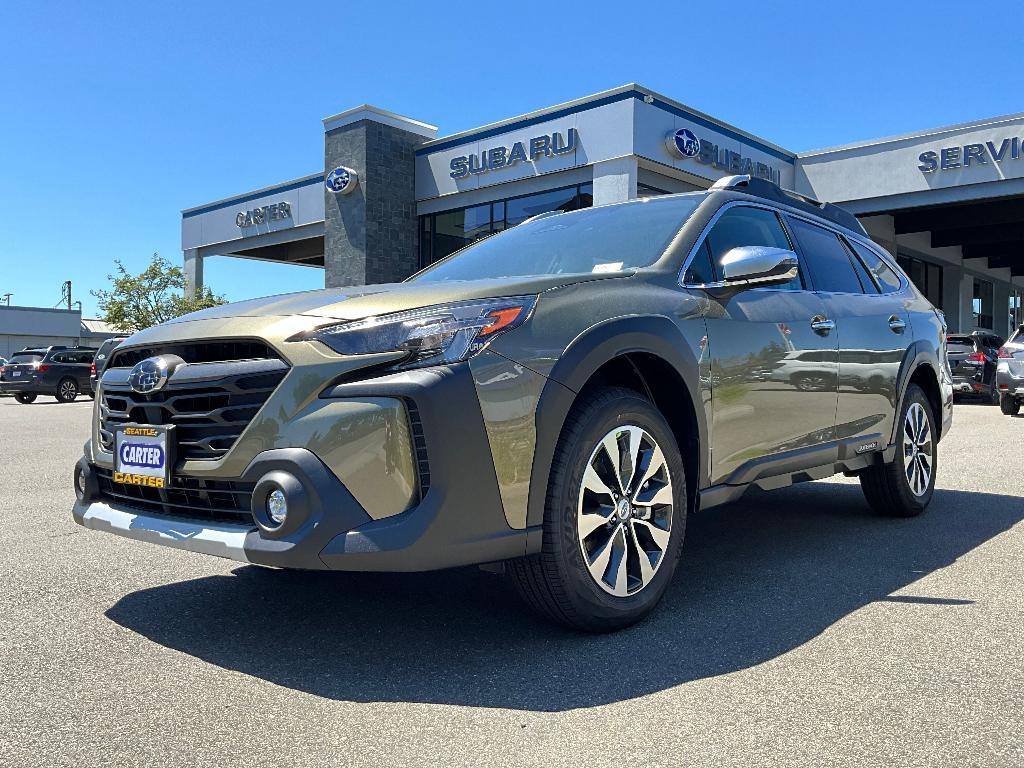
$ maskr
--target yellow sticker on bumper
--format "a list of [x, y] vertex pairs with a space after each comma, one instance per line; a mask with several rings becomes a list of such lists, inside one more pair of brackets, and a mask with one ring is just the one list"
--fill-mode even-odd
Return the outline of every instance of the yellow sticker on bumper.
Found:
[[161, 489], [165, 487], [165, 483], [163, 478], [128, 473], [114, 472], [113, 477], [114, 482], [118, 483], [152, 487]]

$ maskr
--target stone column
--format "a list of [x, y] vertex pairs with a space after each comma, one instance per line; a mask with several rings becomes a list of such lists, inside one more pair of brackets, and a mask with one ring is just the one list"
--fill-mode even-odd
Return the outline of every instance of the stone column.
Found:
[[365, 105], [325, 119], [325, 176], [340, 167], [355, 171], [357, 182], [345, 191], [334, 191], [325, 184], [325, 286], [334, 287], [399, 281], [418, 269], [417, 221], [415, 193], [415, 147], [436, 136], [436, 127]]
[[203, 269], [204, 263], [204, 257], [200, 255], [198, 249], [188, 249], [184, 251], [184, 264], [183, 269], [186, 284], [185, 291], [186, 296], [191, 297], [202, 290], [204, 285]]
[[636, 157], [628, 156], [595, 163], [593, 167], [593, 202], [595, 206], [637, 198], [638, 161]]

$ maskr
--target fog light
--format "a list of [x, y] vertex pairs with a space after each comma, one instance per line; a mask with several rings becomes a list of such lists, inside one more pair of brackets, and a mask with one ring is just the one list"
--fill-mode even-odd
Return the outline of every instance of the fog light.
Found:
[[266, 503], [267, 513], [271, 521], [278, 525], [282, 525], [285, 521], [287, 516], [287, 501], [284, 493], [281, 489], [277, 489], [268, 494]]
[[74, 474], [74, 482], [76, 495], [79, 501], [85, 501], [86, 493], [87, 495], [85, 474], [80, 467], [76, 467]]

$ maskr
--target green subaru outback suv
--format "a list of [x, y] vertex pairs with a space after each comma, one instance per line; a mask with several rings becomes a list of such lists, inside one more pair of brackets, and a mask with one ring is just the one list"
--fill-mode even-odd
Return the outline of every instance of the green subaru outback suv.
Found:
[[930, 503], [937, 471], [936, 444], [951, 426], [952, 396], [943, 319], [850, 214], [748, 177], [729, 177], [709, 190], [544, 215], [472, 245], [399, 284], [335, 289], [235, 303], [183, 317], [136, 334], [117, 347], [101, 377], [91, 436], [75, 469], [76, 522], [128, 537], [265, 566], [350, 571], [417, 571], [483, 563], [503, 571], [528, 602], [560, 623], [592, 631], [612, 630], [636, 621], [652, 610], [668, 587], [678, 563], [688, 515], [737, 499], [751, 486], [770, 489], [840, 473], [859, 476], [868, 504], [883, 515], [916, 516]]

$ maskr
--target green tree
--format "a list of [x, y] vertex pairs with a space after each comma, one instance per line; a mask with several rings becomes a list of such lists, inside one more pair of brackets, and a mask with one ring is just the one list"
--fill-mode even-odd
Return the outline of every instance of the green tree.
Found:
[[108, 290], [95, 290], [91, 292], [97, 299], [105, 321], [125, 332], [134, 332], [188, 313], [226, 303], [224, 297], [213, 293], [209, 287], [205, 287], [191, 298], [185, 295], [185, 278], [182, 268], [173, 265], [166, 259], [154, 253], [151, 262], [143, 272], [137, 275], [130, 274], [120, 260], [115, 260], [117, 273], [108, 277], [112, 287]]

